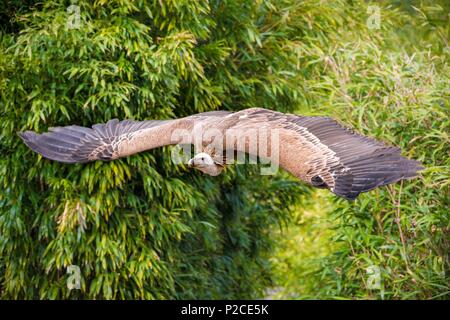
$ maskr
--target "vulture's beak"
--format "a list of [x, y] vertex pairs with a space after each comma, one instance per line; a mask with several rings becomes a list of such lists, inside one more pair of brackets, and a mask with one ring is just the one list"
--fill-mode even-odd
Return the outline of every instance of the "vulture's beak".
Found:
[[188, 167], [194, 167], [194, 159], [190, 159], [188, 162]]

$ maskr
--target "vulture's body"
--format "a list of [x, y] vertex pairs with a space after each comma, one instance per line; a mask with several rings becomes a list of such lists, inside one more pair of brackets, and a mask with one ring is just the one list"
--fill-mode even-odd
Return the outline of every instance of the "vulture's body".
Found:
[[[268, 139], [268, 154], [273, 153], [276, 147], [278, 155], [277, 159], [281, 167], [300, 179], [316, 187], [327, 188], [336, 194], [347, 199], [354, 199], [362, 192], [407, 178], [414, 177], [421, 168], [419, 162], [402, 157], [398, 148], [388, 146], [376, 140], [356, 134], [327, 117], [305, 117], [258, 108], [253, 108], [236, 112], [220, 111], [208, 112], [173, 120], [125, 121], [112, 120], [105, 124], [98, 124], [90, 128], [74, 126], [51, 128], [49, 133], [39, 134], [29, 131], [18, 134], [31, 149], [49, 159], [67, 163], [80, 163], [98, 160], [112, 160], [162, 146], [183, 143], [195, 144], [200, 140], [201, 153], [194, 157], [189, 164], [211, 175], [217, 175], [230, 160], [225, 157], [226, 150], [251, 154], [256, 152], [247, 139], [244, 143], [235, 142], [228, 144], [224, 141], [212, 148], [213, 137], [201, 134], [196, 128], [201, 128], [202, 132], [215, 132], [225, 138], [230, 131], [247, 137], [255, 134], [261, 138], [263, 130], [277, 133], [278, 143], [275, 147], [273, 140]], [[182, 139], [176, 132], [188, 132]], [[218, 153], [219, 148], [224, 152]]]

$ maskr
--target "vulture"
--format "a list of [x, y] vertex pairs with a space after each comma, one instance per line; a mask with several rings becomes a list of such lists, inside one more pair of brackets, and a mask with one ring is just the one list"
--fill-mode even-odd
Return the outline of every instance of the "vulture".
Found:
[[301, 180], [315, 187], [328, 189], [335, 194], [349, 200], [355, 199], [360, 193], [404, 179], [415, 177], [422, 168], [419, 162], [402, 156], [399, 148], [387, 145], [374, 139], [360, 135], [345, 127], [329, 117], [287, 114], [262, 108], [251, 108], [235, 112], [225, 111], [214, 111], [201, 113], [178, 119], [137, 121], [112, 119], [105, 124], [95, 124], [90, 128], [74, 125], [62, 127], [49, 128], [49, 132], [41, 134], [29, 131], [19, 133], [25, 144], [34, 151], [49, 159], [65, 163], [83, 163], [99, 160], [108, 161], [128, 156], [151, 149], [168, 145], [190, 146], [194, 145], [195, 155], [186, 164], [213, 177], [221, 173], [227, 164], [236, 163], [236, 157], [243, 155], [284, 169]]

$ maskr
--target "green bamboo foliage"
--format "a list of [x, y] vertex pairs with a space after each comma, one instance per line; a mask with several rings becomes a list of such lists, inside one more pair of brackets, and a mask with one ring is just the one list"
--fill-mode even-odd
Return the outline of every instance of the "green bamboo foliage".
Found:
[[[264, 288], [270, 283], [270, 269], [266, 258], [272, 247], [268, 229], [287, 220], [288, 204], [295, 203], [306, 189], [283, 176], [261, 177], [257, 168], [229, 168], [223, 177], [212, 179], [170, 162], [170, 147], [112, 162], [70, 166], [48, 161], [31, 152], [21, 142], [15, 132], [28, 129], [44, 131], [49, 127], [75, 123], [87, 126], [114, 118], [125, 119], [167, 119], [220, 108], [237, 109], [255, 105], [255, 97], [267, 107], [282, 109], [288, 101], [292, 107], [296, 90], [289, 81], [292, 64], [289, 52], [282, 52], [288, 40], [276, 35], [276, 23], [281, 17], [280, 9], [268, 2], [238, 1], [77, 1], [80, 14], [79, 25], [74, 25], [68, 2], [48, 1], [19, 16], [14, 25], [19, 31], [2, 33], [0, 59], [1, 115], [0, 124], [1, 150], [0, 171], [1, 181], [0, 204], [0, 297], [5, 298], [82, 298], [116, 299], [131, 298], [157, 299], [178, 298], [246, 298], [262, 296]], [[82, 276], [80, 290], [68, 290], [69, 265], [79, 266]], [[281, 55], [262, 48], [262, 26], [275, 29], [270, 36], [270, 46]], [[261, 21], [270, 12], [276, 15], [270, 22]]]
[[[367, 30], [364, 26], [365, 19], [361, 19], [358, 27], [336, 36], [329, 46], [323, 45], [310, 49], [310, 68], [315, 71], [314, 76], [305, 80], [314, 99], [302, 108], [303, 112], [318, 114], [326, 113], [351, 124], [359, 131], [400, 147], [406, 156], [420, 160], [426, 167], [419, 178], [378, 189], [362, 195], [353, 203], [336, 199], [327, 193], [318, 193], [307, 203], [303, 203], [297, 213], [296, 226], [287, 234], [281, 234], [277, 252], [272, 258], [277, 271], [277, 297], [345, 299], [357, 298], [372, 299], [448, 299], [450, 292], [449, 282], [450, 180], [450, 130], [449, 59], [448, 42], [449, 28], [448, 3], [415, 3], [416, 7], [387, 6], [388, 1], [378, 3], [382, 14], [381, 29]], [[378, 280], [378, 286], [371, 282], [376, 272]]]

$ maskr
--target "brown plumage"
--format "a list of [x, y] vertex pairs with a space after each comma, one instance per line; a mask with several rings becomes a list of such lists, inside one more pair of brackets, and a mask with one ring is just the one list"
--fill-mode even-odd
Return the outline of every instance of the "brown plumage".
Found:
[[[213, 129], [226, 136], [226, 132], [234, 130], [240, 135], [256, 134], [260, 136], [263, 129], [272, 132], [276, 129], [279, 136], [279, 165], [300, 179], [318, 188], [327, 188], [336, 194], [347, 199], [355, 199], [360, 193], [407, 178], [413, 178], [422, 168], [418, 162], [401, 156], [400, 149], [388, 146], [376, 140], [356, 134], [340, 125], [329, 117], [306, 117], [282, 113], [260, 108], [252, 108], [236, 112], [220, 111], [208, 112], [173, 120], [125, 121], [112, 120], [105, 124], [98, 124], [90, 128], [75, 126], [52, 128], [47, 133], [39, 134], [29, 131], [18, 134], [31, 149], [49, 159], [67, 163], [82, 163], [97, 160], [113, 160], [158, 147], [180, 143], [188, 143], [195, 144], [200, 135], [201, 152], [211, 155], [214, 163], [220, 170], [212, 171], [220, 174], [222, 165], [231, 161], [225, 157], [226, 148], [231, 146], [233, 152], [255, 153], [248, 141], [243, 144], [235, 143], [228, 145], [223, 141], [219, 141], [218, 145], [225, 150], [220, 154], [211, 149], [211, 139], [198, 134], [195, 129], [199, 124], [203, 130]], [[177, 129], [187, 131], [188, 135], [183, 138], [172, 136]], [[275, 147], [270, 140], [267, 147], [270, 154]]]

